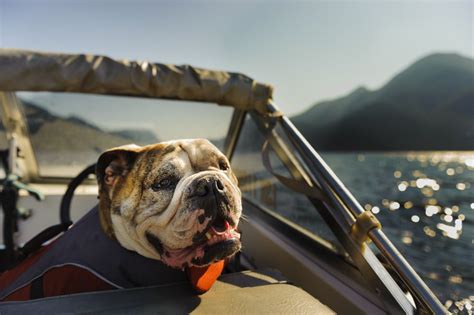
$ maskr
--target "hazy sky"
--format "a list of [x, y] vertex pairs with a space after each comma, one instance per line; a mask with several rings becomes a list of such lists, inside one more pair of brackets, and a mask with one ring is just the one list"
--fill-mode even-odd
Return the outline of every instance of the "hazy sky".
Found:
[[275, 100], [284, 111], [291, 114], [302, 110], [318, 101], [343, 95], [361, 85], [377, 89], [395, 74], [422, 56], [435, 52], [454, 52], [473, 57], [473, 1], [307, 1], [74, 1], [12, 1], [0, 0], [0, 46], [67, 52], [85, 52], [110, 55], [119, 58], [139, 59], [180, 64], [186, 63], [203, 67], [243, 72], [258, 80], [273, 84], [276, 88]]

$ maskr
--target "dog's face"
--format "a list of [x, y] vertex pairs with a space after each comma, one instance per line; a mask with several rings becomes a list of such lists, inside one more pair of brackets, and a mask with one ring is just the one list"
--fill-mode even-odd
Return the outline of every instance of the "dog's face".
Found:
[[162, 260], [167, 265], [178, 268], [194, 265], [204, 266], [234, 254], [240, 249], [240, 236], [236, 229], [242, 212], [241, 193], [237, 185], [237, 180], [231, 170], [227, 158], [206, 139], [172, 141], [141, 147], [132, 145], [115, 148], [103, 153], [97, 162], [97, 175], [99, 187], [99, 209], [102, 228], [108, 235], [117, 239], [123, 247], [150, 258]]

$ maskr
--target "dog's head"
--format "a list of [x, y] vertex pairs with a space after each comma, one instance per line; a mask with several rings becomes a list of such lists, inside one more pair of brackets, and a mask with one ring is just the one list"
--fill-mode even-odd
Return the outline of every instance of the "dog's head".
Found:
[[240, 236], [236, 230], [242, 210], [241, 193], [237, 185], [237, 180], [231, 170], [227, 158], [206, 139], [172, 141], [141, 147], [133, 145], [119, 147], [107, 151], [100, 156], [97, 165], [97, 176], [99, 187], [99, 206], [101, 225], [106, 234], [117, 239], [123, 247], [147, 257], [160, 260], [172, 267], [181, 268], [188, 266], [204, 266], [232, 255], [241, 249]]

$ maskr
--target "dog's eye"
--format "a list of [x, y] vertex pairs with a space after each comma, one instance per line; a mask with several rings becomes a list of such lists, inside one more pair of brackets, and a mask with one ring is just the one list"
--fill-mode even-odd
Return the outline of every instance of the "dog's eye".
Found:
[[164, 189], [169, 187], [173, 184], [172, 183], [171, 179], [167, 178], [164, 179], [157, 183], [155, 183], [150, 187], [155, 191], [156, 191], [160, 189]]
[[228, 166], [227, 162], [222, 160], [222, 161], [219, 162], [219, 166], [220, 170], [227, 171], [229, 168], [229, 164]]

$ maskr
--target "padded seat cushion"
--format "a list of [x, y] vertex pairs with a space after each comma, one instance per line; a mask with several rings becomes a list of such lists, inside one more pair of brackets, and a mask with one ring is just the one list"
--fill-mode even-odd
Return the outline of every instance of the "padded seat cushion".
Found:
[[152, 314], [161, 313], [184, 314], [213, 314], [217, 313], [238, 314], [260, 314], [264, 313], [281, 314], [335, 314], [331, 310], [303, 290], [287, 283], [282, 276], [273, 271], [253, 272], [249, 271], [222, 275], [209, 292], [201, 295], [196, 295], [189, 283], [180, 283], [144, 288], [88, 293], [41, 299], [24, 302], [9, 302], [0, 304], [0, 314], [50, 313], [88, 313], [111, 314]]

